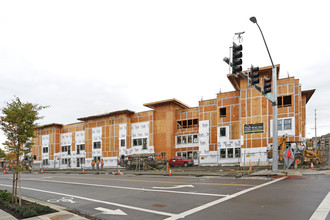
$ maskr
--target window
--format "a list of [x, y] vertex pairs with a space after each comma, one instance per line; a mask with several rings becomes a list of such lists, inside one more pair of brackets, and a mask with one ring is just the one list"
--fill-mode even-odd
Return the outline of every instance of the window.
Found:
[[42, 159], [42, 164], [45, 165], [49, 165], [49, 163], [48, 159], [44, 159], [43, 161]]
[[177, 136], [177, 145], [184, 144], [189, 144], [198, 143], [198, 135], [196, 134], [192, 135], [185, 135]]
[[293, 121], [292, 118], [280, 118], [282, 119], [278, 119], [278, 131], [292, 130], [293, 129], [292, 125]]
[[240, 158], [241, 156], [241, 148], [235, 148], [235, 158]]
[[133, 146], [142, 146], [143, 149], [147, 149], [147, 138], [139, 138], [137, 139], [133, 139]]
[[71, 154], [71, 150], [69, 149], [71, 149], [71, 145], [68, 145], [60, 147], [62, 148], [62, 152], [66, 152], [70, 155]]
[[226, 149], [220, 149], [220, 158], [226, 158]]
[[278, 104], [278, 108], [285, 107], [293, 106], [292, 105], [292, 98], [291, 98], [292, 96], [290, 95], [288, 96], [282, 96], [277, 98]]
[[226, 117], [226, 108], [220, 108], [219, 113], [220, 111], [220, 118]]
[[101, 142], [100, 141], [98, 142], [93, 142], [93, 149], [101, 149]]
[[48, 153], [48, 147], [44, 147], [43, 149], [43, 153]]
[[188, 143], [192, 143], [193, 139], [192, 135], [189, 135], [188, 138]]
[[198, 136], [197, 135], [193, 135], [193, 143], [198, 143]]
[[183, 138], [181, 136], [177, 136], [177, 144], [181, 144], [182, 143], [181, 139]]
[[120, 145], [121, 147], [125, 147], [125, 144], [126, 140], [125, 139], [121, 139], [120, 141]]
[[278, 120], [278, 131], [281, 131], [282, 129], [282, 123], [283, 121], [282, 120]]
[[291, 130], [292, 128], [291, 123], [291, 119], [284, 119], [284, 130]]
[[81, 144], [76, 146], [76, 150], [77, 154], [80, 154], [80, 151], [85, 150], [85, 144]]
[[142, 141], [142, 149], [147, 149], [147, 138], [143, 138]]
[[226, 137], [226, 128], [225, 127], [221, 127], [220, 130], [220, 137]]
[[177, 121], [177, 129], [184, 129], [189, 128], [198, 127], [198, 119], [189, 119], [191, 120], [187, 120]]
[[233, 158], [234, 157], [233, 152], [233, 148], [229, 148], [227, 149], [228, 151], [228, 158]]
[[182, 136], [182, 142], [183, 144], [187, 143], [187, 136]]

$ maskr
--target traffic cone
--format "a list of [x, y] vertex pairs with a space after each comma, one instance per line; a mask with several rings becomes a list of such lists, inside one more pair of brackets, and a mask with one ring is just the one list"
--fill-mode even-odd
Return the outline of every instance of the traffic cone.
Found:
[[43, 174], [43, 170], [41, 170], [41, 174]]
[[295, 162], [294, 169], [297, 169], [298, 168], [297, 164], [297, 160], [295, 158]]
[[312, 161], [311, 164], [311, 169], [314, 169], [314, 166]]
[[118, 169], [118, 175], [122, 175], [120, 173], [120, 169]]
[[85, 174], [85, 172], [83, 168], [82, 174]]
[[172, 173], [170, 168], [169, 172], [169, 176], [172, 176]]
[[4, 174], [6, 174], [6, 170], [4, 168]]

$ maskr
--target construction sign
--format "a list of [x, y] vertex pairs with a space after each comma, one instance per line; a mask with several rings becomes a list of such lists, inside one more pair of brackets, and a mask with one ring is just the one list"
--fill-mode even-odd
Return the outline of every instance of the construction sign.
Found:
[[284, 151], [283, 156], [284, 163], [287, 169], [288, 168], [289, 168], [294, 161], [295, 161], [295, 157], [293, 152], [291, 148], [292, 147], [289, 147]]

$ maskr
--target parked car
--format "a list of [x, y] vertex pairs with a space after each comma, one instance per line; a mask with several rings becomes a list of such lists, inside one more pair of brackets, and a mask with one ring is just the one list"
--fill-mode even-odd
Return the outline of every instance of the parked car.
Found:
[[194, 165], [194, 161], [191, 159], [184, 159], [184, 158], [180, 156], [175, 156], [177, 157], [173, 157], [173, 158], [168, 160], [170, 166], [183, 166], [185, 167], [192, 166]]

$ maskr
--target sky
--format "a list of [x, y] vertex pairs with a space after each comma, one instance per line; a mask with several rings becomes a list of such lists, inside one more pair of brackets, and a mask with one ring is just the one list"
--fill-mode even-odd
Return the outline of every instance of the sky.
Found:
[[[252, 16], [256, 17], [266, 39], [274, 64], [280, 64], [280, 78], [291, 76], [299, 79], [303, 90], [317, 89], [307, 105], [306, 137], [315, 136], [315, 108], [317, 115], [317, 136], [330, 133], [330, 118], [327, 113], [330, 106], [329, 91], [330, 75], [330, 47], [326, 40], [330, 34], [328, 6], [327, 1], [272, 1], [247, 1], [169, 0], [165, 1], [149, 0], [93, 1], [60, 1], [35, 1], [0, 1], [0, 109], [17, 96], [23, 101], [51, 107], [40, 112], [44, 117], [38, 124], [60, 123], [65, 124], [77, 122], [77, 118], [113, 111], [127, 109], [136, 112], [149, 110], [143, 103], [175, 98], [192, 107], [198, 106], [198, 101], [216, 98], [217, 93], [235, 90], [227, 78], [229, 67], [222, 59], [229, 55], [235, 33], [246, 31], [243, 35], [243, 69], [248, 69], [251, 65], [262, 67], [272, 65], [258, 27], [248, 19]], [[5, 141], [4, 135], [0, 132], [0, 144]]]

